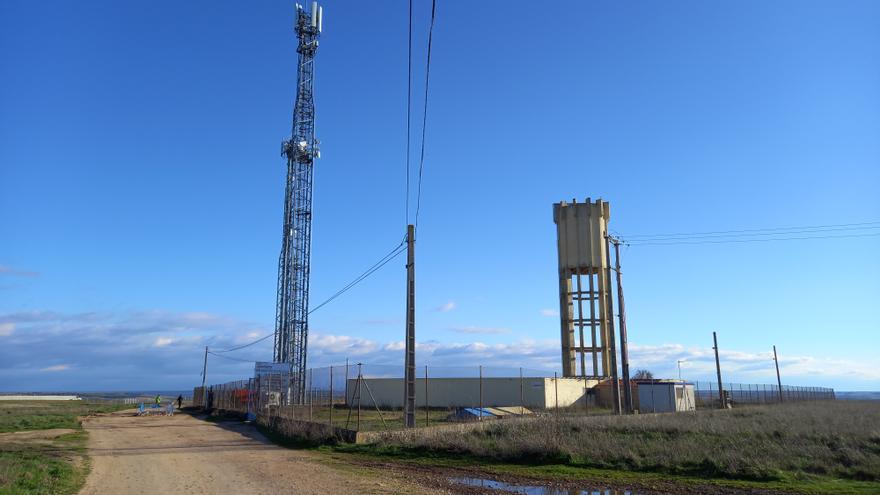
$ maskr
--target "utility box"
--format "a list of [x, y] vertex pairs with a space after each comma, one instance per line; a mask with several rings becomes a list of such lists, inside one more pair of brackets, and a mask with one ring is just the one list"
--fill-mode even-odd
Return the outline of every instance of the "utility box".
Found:
[[694, 390], [694, 384], [676, 380], [644, 380], [637, 382], [639, 413], [692, 411], [696, 409]]

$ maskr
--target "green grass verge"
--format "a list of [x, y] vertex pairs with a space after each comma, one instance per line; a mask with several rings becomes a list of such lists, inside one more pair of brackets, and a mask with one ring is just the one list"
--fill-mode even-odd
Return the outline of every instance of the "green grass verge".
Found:
[[111, 412], [132, 407], [102, 402], [72, 401], [0, 401], [0, 433], [34, 430], [61, 428], [69, 428], [76, 429], [80, 428], [78, 417], [91, 414]]
[[600, 468], [560, 463], [499, 462], [467, 455], [432, 452], [395, 446], [339, 444], [312, 448], [337, 460], [390, 461], [426, 467], [440, 467], [457, 469], [476, 470], [489, 476], [524, 478], [541, 481], [582, 483], [591, 487], [604, 485], [616, 487], [633, 486], [650, 486], [673, 483], [685, 489], [689, 486], [710, 485], [741, 489], [745, 491], [766, 490], [812, 495], [817, 494], [857, 495], [880, 494], [880, 483], [863, 481], [835, 479], [811, 475], [796, 475], [789, 473], [780, 473], [779, 478], [771, 481], [761, 481], [621, 470]]
[[59, 402], [24, 401], [20, 402], [0, 402], [0, 433], [64, 428], [77, 430], [54, 438], [41, 438], [25, 439], [0, 436], [0, 495], [13, 495], [76, 494], [84, 483], [89, 470], [89, 464], [86, 454], [87, 433], [83, 431], [78, 416], [113, 411], [132, 407], [98, 402], [65, 401]]

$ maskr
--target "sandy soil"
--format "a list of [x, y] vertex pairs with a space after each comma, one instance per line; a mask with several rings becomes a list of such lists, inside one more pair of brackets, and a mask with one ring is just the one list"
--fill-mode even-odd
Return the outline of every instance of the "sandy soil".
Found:
[[403, 478], [405, 473], [392, 473], [369, 467], [358, 467], [332, 461], [319, 453], [281, 448], [270, 443], [251, 426], [239, 423], [210, 423], [187, 415], [138, 417], [129, 411], [86, 418], [82, 424], [89, 434], [88, 447], [92, 469], [81, 494], [173, 493], [200, 494], [244, 493], [249, 494], [329, 494], [448, 493], [441, 489], [430, 489]]

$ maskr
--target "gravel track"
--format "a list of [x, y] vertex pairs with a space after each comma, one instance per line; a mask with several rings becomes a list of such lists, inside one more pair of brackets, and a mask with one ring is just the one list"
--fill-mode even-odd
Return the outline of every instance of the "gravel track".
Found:
[[367, 467], [353, 466], [335, 462], [316, 452], [287, 449], [273, 445], [250, 425], [235, 422], [215, 423], [200, 420], [188, 415], [139, 417], [129, 411], [89, 417], [82, 422], [89, 434], [88, 451], [92, 468], [80, 495], [105, 494], [151, 493], [222, 494], [226, 493], [261, 494], [328, 494], [445, 493], [445, 490], [430, 489], [407, 479], [402, 475]]

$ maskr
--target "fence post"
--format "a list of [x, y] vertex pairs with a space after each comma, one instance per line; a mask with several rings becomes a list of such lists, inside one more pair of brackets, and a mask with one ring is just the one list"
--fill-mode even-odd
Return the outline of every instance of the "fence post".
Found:
[[349, 390], [348, 386], [349, 378], [349, 360], [347, 357], [345, 363], [344, 387], [345, 399], [345, 403], [350, 406], [349, 400]]
[[656, 407], [654, 395], [655, 385], [654, 380], [655, 379], [651, 378], [651, 397], [652, 409], [652, 413], [656, 413]]
[[329, 367], [329, 424], [332, 429], [333, 423], [333, 368], [332, 363]]
[[425, 416], [426, 420], [425, 424], [426, 428], [429, 424], [429, 378], [428, 367], [426, 364], [425, 369], [425, 390], [424, 388], [425, 396]]
[[482, 365], [479, 365], [479, 421], [482, 422], [483, 416], [483, 393], [482, 389], [483, 387], [482, 376]]
[[523, 374], [522, 367], [519, 367], [519, 374], [520, 396], [521, 410], [520, 415], [523, 416], [524, 414], [524, 387]]
[[360, 431], [361, 405], [361, 399], [362, 375], [362, 364], [358, 363], [357, 395], [358, 395], [356, 426], [357, 431]]
[[558, 393], [558, 385], [557, 374], [558, 373], [554, 372], [554, 386], [555, 406], [555, 410], [557, 418], [558, 420], [559, 414]]

